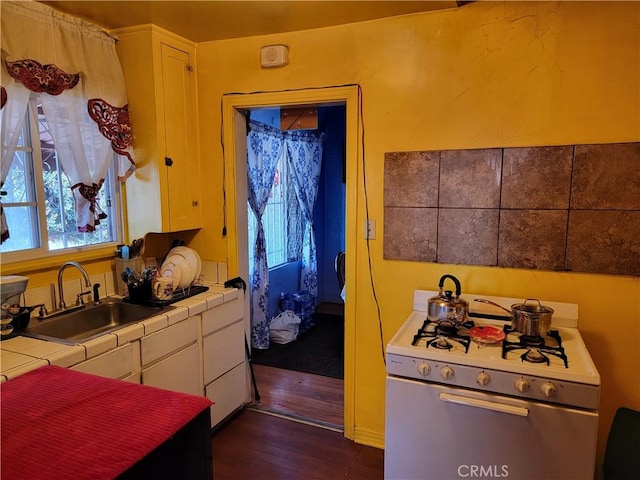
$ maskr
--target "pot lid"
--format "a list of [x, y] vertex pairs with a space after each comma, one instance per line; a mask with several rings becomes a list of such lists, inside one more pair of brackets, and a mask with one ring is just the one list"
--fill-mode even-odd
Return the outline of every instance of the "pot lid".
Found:
[[[550, 307], [545, 306], [537, 299], [526, 299], [523, 303], [519, 304], [514, 304], [511, 306], [512, 310], [524, 312], [528, 313], [549, 314], [553, 314], [554, 310]], [[536, 303], [528, 303], [526, 302], [538, 302]]]

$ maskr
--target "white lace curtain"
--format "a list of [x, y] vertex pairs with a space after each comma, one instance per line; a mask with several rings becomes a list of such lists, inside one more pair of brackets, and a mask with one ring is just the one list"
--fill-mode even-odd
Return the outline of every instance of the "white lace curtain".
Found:
[[[78, 18], [61, 13], [41, 3], [1, 1], [2, 68], [0, 84], [2, 93], [0, 138], [3, 147], [1, 161], [0, 180], [3, 184], [12, 161], [31, 92], [39, 93], [44, 114], [50, 127], [63, 172], [69, 179], [74, 197], [78, 232], [91, 232], [106, 215], [99, 209], [96, 198], [113, 158], [114, 152], [118, 155], [117, 176], [123, 182], [134, 170], [135, 166], [124, 79], [115, 48], [116, 39], [96, 26]], [[8, 231], [2, 231], [3, 240], [8, 238]]]

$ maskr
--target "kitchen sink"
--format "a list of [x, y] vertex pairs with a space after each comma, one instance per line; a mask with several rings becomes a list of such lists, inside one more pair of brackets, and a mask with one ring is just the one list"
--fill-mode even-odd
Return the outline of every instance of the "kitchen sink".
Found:
[[61, 314], [49, 319], [41, 320], [32, 317], [30, 326], [20, 333], [25, 336], [68, 344], [77, 344], [116, 330], [174, 308], [168, 306], [162, 307], [131, 304], [118, 299], [105, 299], [98, 304], [87, 304], [84, 308]]

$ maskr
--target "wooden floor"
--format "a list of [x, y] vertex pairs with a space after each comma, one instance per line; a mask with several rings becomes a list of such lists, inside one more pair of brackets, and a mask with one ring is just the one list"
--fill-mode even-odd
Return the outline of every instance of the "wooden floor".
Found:
[[253, 410], [244, 409], [215, 433], [212, 440], [212, 445], [214, 476], [215, 480], [242, 480], [246, 479], [283, 480], [306, 480], [313, 479], [324, 480], [355, 479], [370, 480], [383, 479], [383, 450], [357, 444], [343, 437], [342, 433]]
[[344, 437], [344, 380], [253, 364], [260, 400], [254, 401], [215, 432], [212, 441], [212, 448], [214, 463], [214, 478], [222, 480], [228, 479], [303, 480], [313, 479], [324, 480], [370, 480], [383, 479], [384, 450], [353, 443]]
[[343, 380], [255, 364], [253, 365], [261, 401], [252, 401], [251, 407], [317, 423], [343, 432], [344, 420], [344, 405]]

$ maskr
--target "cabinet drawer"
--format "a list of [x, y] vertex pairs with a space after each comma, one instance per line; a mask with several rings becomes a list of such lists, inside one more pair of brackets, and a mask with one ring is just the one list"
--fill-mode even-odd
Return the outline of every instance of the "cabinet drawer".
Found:
[[124, 378], [136, 373], [133, 368], [135, 364], [134, 361], [132, 344], [127, 344], [76, 365], [70, 369], [109, 378], [118, 379]]
[[206, 397], [215, 403], [210, 407], [211, 411], [211, 427], [215, 426], [227, 416], [246, 402], [247, 383], [246, 372], [246, 364], [243, 362], [214, 382], [206, 386]]
[[241, 301], [242, 295], [237, 297], [237, 298], [219, 305], [202, 313], [202, 326], [203, 336], [216, 331], [243, 318], [244, 313], [243, 302]]
[[142, 384], [179, 392], [203, 396], [203, 390], [201, 382], [199, 365], [200, 361], [198, 345], [194, 343], [190, 346], [181, 350], [158, 362], [152, 366], [142, 371]]
[[214, 380], [240, 363], [244, 361], [246, 353], [244, 343], [244, 329], [243, 322], [239, 321], [203, 339], [204, 384], [206, 384]]
[[141, 338], [141, 360], [143, 366], [147, 365], [190, 343], [195, 342], [198, 336], [198, 324], [199, 316], [188, 318], [188, 319], [145, 337]]

